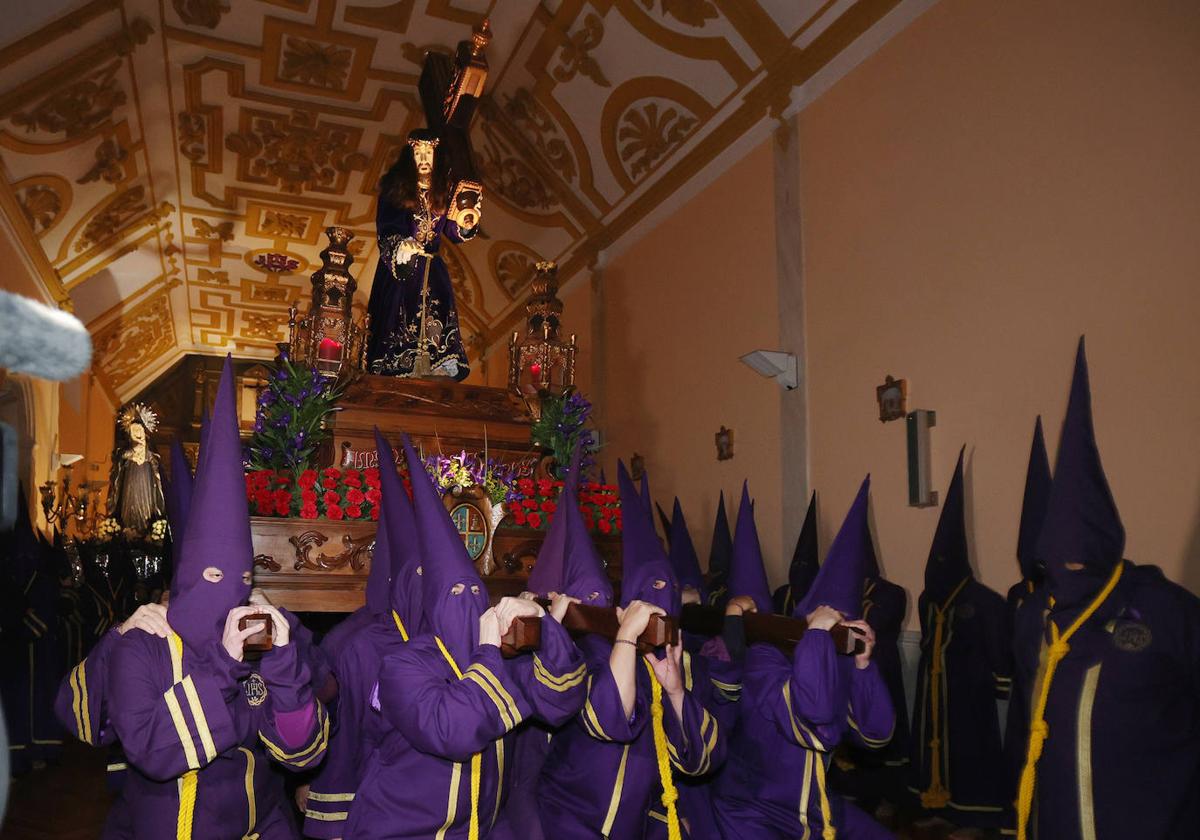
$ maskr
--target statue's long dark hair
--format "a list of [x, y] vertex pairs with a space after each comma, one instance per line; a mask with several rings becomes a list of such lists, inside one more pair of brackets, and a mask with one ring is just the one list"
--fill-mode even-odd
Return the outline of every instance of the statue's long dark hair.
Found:
[[[396, 207], [414, 211], [419, 208], [417, 177], [413, 147], [407, 143], [402, 148], [399, 158], [383, 176], [380, 182], [380, 198]], [[449, 156], [440, 148], [435, 151], [431, 185], [429, 195], [432, 210], [439, 215], [445, 212], [448, 198], [448, 172]], [[417, 129], [409, 133], [409, 141], [437, 139], [437, 134], [427, 129]]]

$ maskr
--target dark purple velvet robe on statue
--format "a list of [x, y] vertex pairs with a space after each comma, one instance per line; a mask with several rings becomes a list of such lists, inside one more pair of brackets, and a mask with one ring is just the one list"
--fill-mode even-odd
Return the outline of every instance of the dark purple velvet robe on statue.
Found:
[[469, 365], [463, 344], [450, 276], [443, 260], [437, 253], [442, 235], [458, 244], [473, 237], [477, 228], [463, 235], [454, 221], [435, 219], [434, 237], [425, 247], [428, 257], [417, 255], [406, 265], [396, 266], [395, 256], [401, 241], [415, 236], [417, 226], [414, 212], [394, 206], [381, 197], [378, 203], [376, 223], [379, 251], [377, 267], [368, 303], [371, 326], [368, 347], [368, 365], [372, 373], [395, 376], [411, 376], [416, 355], [417, 339], [421, 326], [421, 295], [425, 265], [429, 261], [428, 306], [425, 328], [433, 371], [460, 381], [469, 374]]
[[505, 661], [495, 645], [476, 645], [467, 662], [455, 663], [463, 675], [459, 675], [432, 634], [418, 636], [384, 659], [378, 686], [378, 705], [386, 732], [368, 762], [350, 811], [345, 836], [363, 840], [413, 840], [438, 836], [450, 839], [467, 838], [472, 811], [473, 777], [477, 775], [478, 797], [474, 804], [481, 838], [489, 836], [504, 802], [513, 744], [512, 732], [526, 717], [535, 716], [556, 727], [578, 712], [582, 698], [584, 666], [578, 650], [559, 623], [548, 616], [542, 619], [540, 651]]
[[[1049, 731], [1038, 766], [1030, 837], [1046, 840], [1129, 838], [1156, 840], [1200, 837], [1200, 600], [1164, 577], [1158, 567], [1126, 564], [1120, 582], [1091, 618], [1070, 638], [1068, 655], [1058, 664], [1049, 693], [1045, 717]], [[1021, 702], [1027, 720], [1031, 695], [1039, 677], [1039, 658], [1049, 639], [1043, 619], [1049, 593], [1042, 589], [1027, 600], [1018, 615], [1016, 640], [1017, 670], [1014, 702]], [[1065, 613], [1050, 611], [1049, 617], [1064, 632], [1081, 610], [1078, 605]]]

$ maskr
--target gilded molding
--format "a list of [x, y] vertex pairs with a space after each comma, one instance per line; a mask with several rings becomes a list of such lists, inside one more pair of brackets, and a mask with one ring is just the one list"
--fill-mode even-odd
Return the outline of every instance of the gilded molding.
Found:
[[253, 183], [277, 187], [287, 193], [298, 194], [306, 190], [340, 194], [345, 191], [348, 173], [366, 168], [369, 158], [356, 149], [364, 131], [360, 128], [320, 120], [317, 112], [297, 109], [287, 115], [242, 108], [239, 130], [226, 136], [225, 147], [238, 155], [238, 178]]
[[603, 22], [596, 14], [589, 14], [584, 20], [582, 28], [566, 39], [562, 46], [558, 65], [552, 71], [553, 77], [560, 82], [569, 82], [578, 74], [582, 74], [601, 87], [611, 86], [602, 69], [591, 53], [602, 41], [604, 34]]
[[671, 17], [683, 24], [694, 27], [701, 28], [709, 21], [719, 17], [718, 11], [712, 2], [708, 0], [639, 0], [647, 10], [653, 10], [657, 4], [662, 15]]
[[113, 185], [120, 184], [130, 176], [130, 172], [126, 162], [129, 153], [115, 138], [109, 137], [102, 141], [96, 149], [95, 154], [95, 162], [91, 168], [76, 180], [76, 184], [86, 184], [100, 180]]
[[55, 134], [62, 133], [71, 138], [88, 132], [110, 119], [114, 110], [127, 102], [126, 94], [116, 82], [116, 74], [121, 67], [121, 60], [115, 60], [64, 87], [53, 92], [27, 111], [18, 111], [12, 114], [11, 121], [28, 133], [41, 132]]

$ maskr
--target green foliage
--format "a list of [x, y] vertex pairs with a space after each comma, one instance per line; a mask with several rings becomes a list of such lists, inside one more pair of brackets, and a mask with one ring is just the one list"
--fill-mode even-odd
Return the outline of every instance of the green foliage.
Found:
[[324, 421], [337, 409], [335, 405], [343, 392], [336, 382], [321, 376], [315, 369], [296, 367], [285, 354], [259, 399], [254, 432], [249, 443], [249, 469], [256, 470], [290, 471], [297, 475], [309, 467], [316, 450], [330, 436]]
[[545, 395], [541, 402], [541, 417], [531, 428], [531, 439], [534, 444], [552, 452], [558, 465], [560, 476], [570, 463], [575, 446], [578, 442], [585, 451], [581, 466], [585, 474], [592, 462], [589, 452], [595, 444], [594, 433], [585, 427], [592, 409], [591, 403], [579, 393], [573, 390], [564, 397]]

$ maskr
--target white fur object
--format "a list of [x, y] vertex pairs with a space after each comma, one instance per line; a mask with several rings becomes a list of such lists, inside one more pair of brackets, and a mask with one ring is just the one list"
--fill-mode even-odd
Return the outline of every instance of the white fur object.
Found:
[[46, 306], [24, 297], [0, 290], [0, 367], [49, 380], [63, 381], [75, 378], [89, 367], [92, 356], [92, 342], [86, 327], [72, 314]]

